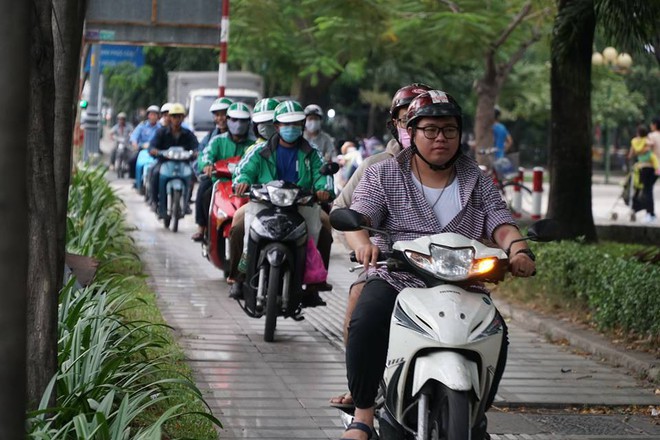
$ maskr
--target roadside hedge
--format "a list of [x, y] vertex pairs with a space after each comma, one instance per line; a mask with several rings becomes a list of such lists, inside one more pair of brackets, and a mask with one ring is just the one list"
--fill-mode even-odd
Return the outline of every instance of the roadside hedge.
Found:
[[[644, 246], [607, 243], [593, 245], [575, 241], [563, 241], [554, 243], [530, 244], [537, 256], [537, 274], [535, 278], [523, 280], [519, 279], [507, 281], [502, 287], [524, 292], [521, 298], [544, 300], [551, 298], [558, 307], [565, 306], [582, 305], [588, 307], [591, 314], [592, 323], [602, 330], [620, 330], [624, 332], [657, 339], [660, 335], [660, 265], [653, 261], [643, 262], [637, 257]], [[658, 249], [650, 252], [657, 253]]]

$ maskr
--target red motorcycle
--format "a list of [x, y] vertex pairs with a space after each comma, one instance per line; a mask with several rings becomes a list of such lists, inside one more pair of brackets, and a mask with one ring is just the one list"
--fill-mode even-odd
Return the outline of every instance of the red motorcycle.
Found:
[[[232, 192], [232, 180], [223, 181], [219, 180], [214, 183], [211, 200], [208, 225], [202, 246], [202, 254], [215, 266], [221, 270], [227, 275], [230, 267], [230, 256], [229, 235], [233, 218], [236, 210], [248, 202], [248, 197], [236, 197]], [[237, 156], [215, 162], [213, 174], [214, 177], [231, 179], [233, 172], [241, 158]]]

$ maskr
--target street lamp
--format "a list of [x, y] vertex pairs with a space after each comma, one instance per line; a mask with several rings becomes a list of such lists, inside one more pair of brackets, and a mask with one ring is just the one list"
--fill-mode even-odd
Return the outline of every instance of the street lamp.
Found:
[[[596, 50], [592, 55], [591, 65], [607, 67], [613, 72], [619, 74], [624, 74], [628, 73], [629, 69], [632, 65], [633, 61], [631, 56], [624, 52], [620, 53], [612, 46], [604, 48], [601, 54]], [[609, 138], [607, 135], [607, 127], [604, 125], [604, 131], [606, 140], [604, 145], [605, 167], [605, 184], [609, 183], [609, 179], [611, 164]], [[608, 90], [607, 99], [609, 100], [611, 96], [611, 86], [608, 86]]]

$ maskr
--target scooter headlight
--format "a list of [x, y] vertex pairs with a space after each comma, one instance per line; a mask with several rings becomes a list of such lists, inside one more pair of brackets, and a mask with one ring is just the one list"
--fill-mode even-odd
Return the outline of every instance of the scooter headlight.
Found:
[[273, 205], [281, 207], [285, 207], [292, 206], [296, 200], [299, 190], [297, 189], [288, 189], [272, 187], [267, 187], [268, 193], [270, 200]]
[[463, 248], [457, 249], [431, 245], [430, 248], [430, 255], [427, 255], [409, 250], [404, 253], [409, 262], [437, 278], [449, 281], [461, 281], [479, 275], [483, 275], [493, 270], [496, 266], [497, 258], [491, 257], [475, 260], [475, 252], [473, 248]]
[[228, 163], [227, 166], [228, 171], [233, 174], [236, 168], [237, 168], [237, 164], [233, 163]]
[[167, 159], [174, 160], [186, 160], [191, 158], [193, 153], [192, 151], [180, 150], [169, 150], [164, 153], [164, 155]]

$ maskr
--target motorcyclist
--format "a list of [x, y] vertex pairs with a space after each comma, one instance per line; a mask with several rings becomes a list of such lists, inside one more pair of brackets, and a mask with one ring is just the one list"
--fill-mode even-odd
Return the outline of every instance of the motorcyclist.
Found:
[[[276, 131], [273, 123], [274, 111], [278, 104], [279, 106], [279, 101], [273, 98], [264, 98], [256, 103], [252, 115], [253, 129], [253, 133], [256, 137], [256, 141], [246, 150], [245, 154], [247, 154], [254, 148], [270, 138]], [[230, 233], [230, 268], [227, 277], [227, 283], [233, 285], [238, 277], [238, 263], [243, 250], [245, 205], [237, 209], [234, 216]]]
[[306, 140], [320, 151], [325, 161], [330, 162], [336, 158], [337, 154], [334, 144], [334, 139], [321, 129], [323, 118], [323, 112], [320, 106], [315, 104], [311, 104], [304, 108], [304, 113], [306, 117], [303, 137]]
[[[160, 127], [152, 139], [149, 146], [149, 151], [152, 156], [157, 157], [159, 152], [166, 150], [173, 146], [180, 146], [187, 150], [196, 152], [198, 147], [198, 142], [196, 136], [188, 129], [182, 126], [182, 122], [185, 115], [185, 110], [182, 104], [178, 103], [172, 103], [168, 111], [169, 126]], [[158, 207], [159, 196], [158, 192], [159, 188], [160, 168], [163, 160], [159, 160], [152, 168], [151, 181], [151, 201], [153, 210], [161, 214], [161, 210]]]
[[[274, 125], [277, 131], [267, 140], [256, 146], [241, 160], [234, 175], [234, 193], [244, 194], [252, 184], [264, 184], [274, 180], [284, 180], [314, 191], [319, 201], [329, 201], [334, 197], [332, 176], [322, 176], [320, 172], [323, 161], [320, 152], [309, 144], [302, 136], [303, 126], [306, 117], [302, 107], [297, 101], [284, 101], [277, 106], [274, 112]], [[328, 216], [316, 205], [311, 207], [300, 207], [299, 211], [305, 219], [310, 236], [316, 244], [322, 226], [330, 231]], [[305, 306], [325, 305], [315, 289], [310, 287], [308, 294], [302, 299]], [[254, 203], [248, 203], [243, 227], [247, 230], [253, 217], [261, 206]], [[247, 240], [248, 234], [244, 234], [243, 253], [239, 262], [239, 271], [245, 273]], [[242, 294], [241, 279], [232, 286], [231, 297], [236, 298]], [[232, 229], [237, 221], [235, 216]]]
[[[367, 168], [353, 195], [351, 208], [363, 215], [370, 226], [391, 231], [391, 241], [408, 240], [440, 232], [454, 232], [476, 240], [491, 240], [503, 249], [510, 248], [510, 264], [514, 276], [531, 276], [535, 269], [534, 256], [523, 241], [510, 244], [521, 236], [509, 210], [492, 181], [482, 173], [474, 160], [462, 154], [459, 147], [462, 124], [462, 111], [455, 99], [443, 91], [433, 90], [420, 94], [411, 101], [407, 114], [407, 130], [412, 145], [395, 157]], [[398, 292], [407, 287], [426, 287], [425, 282], [407, 271], [389, 272], [385, 267], [376, 267], [379, 253], [388, 249], [389, 241], [376, 234], [373, 244], [366, 230], [345, 233], [348, 243], [355, 251], [357, 261], [368, 266], [368, 279], [351, 317], [346, 354], [347, 375], [355, 406], [355, 422], [348, 427], [343, 439], [367, 439], [373, 428], [375, 396], [385, 368], [391, 315]], [[503, 342], [486, 409], [492, 402], [505, 366], [507, 340], [505, 327]], [[485, 437], [486, 424], [485, 417], [478, 425], [472, 438], [481, 440]], [[382, 188], [397, 188], [397, 191], [383, 191]], [[486, 290], [483, 286], [475, 285], [473, 289]]]
[[233, 102], [230, 98], [224, 97], [215, 100], [210, 106], [209, 111], [213, 114], [213, 118], [216, 125], [200, 142], [199, 146], [200, 154], [206, 147], [212, 138], [223, 133], [227, 132], [227, 110]]
[[127, 120], [127, 116], [125, 112], [119, 112], [117, 115], [117, 123], [111, 128], [110, 137], [114, 144], [110, 159], [110, 169], [114, 169], [114, 167], [118, 146], [120, 142], [124, 142], [126, 147], [128, 147], [128, 142], [130, 134], [134, 127]]
[[251, 110], [244, 102], [233, 102], [226, 111], [228, 131], [212, 138], [200, 157], [198, 163], [199, 168], [206, 177], [200, 180], [195, 203], [196, 213], [196, 222], [199, 230], [190, 238], [194, 241], [203, 241], [205, 230], [208, 223], [208, 214], [212, 193], [213, 184], [218, 178], [212, 177], [213, 168], [216, 161], [238, 156], [242, 157], [246, 150], [254, 141], [249, 134], [249, 129], [251, 114]]
[[[400, 88], [393, 96], [390, 109], [390, 117], [386, 125], [392, 135], [392, 139], [388, 142], [385, 151], [365, 158], [345, 185], [333, 204], [333, 210], [339, 208], [349, 208], [354, 191], [366, 169], [372, 165], [395, 156], [410, 145], [410, 139], [406, 127], [408, 107], [413, 98], [426, 91], [431, 90], [430, 86], [420, 83], [413, 83]], [[343, 327], [344, 344], [347, 345], [348, 327], [351, 316], [366, 281], [366, 273], [364, 273], [350, 286]], [[331, 405], [341, 408], [353, 406], [353, 401], [349, 392], [330, 399]], [[334, 231], [345, 242], [343, 232]]]
[[162, 105], [160, 110], [161, 116], [159, 123], [160, 123], [162, 127], [167, 127], [170, 123], [169, 112], [172, 105], [172, 103], [168, 102], [167, 102]]
[[130, 140], [134, 153], [129, 162], [131, 172], [129, 176], [134, 177], [135, 181], [134, 188], [139, 189], [142, 183], [142, 170], [144, 165], [144, 161], [138, 162], [138, 158], [141, 153], [148, 156], [148, 149], [142, 149], [144, 145], [149, 143], [154, 136], [156, 132], [161, 126], [159, 122], [159, 107], [155, 105], [150, 105], [146, 111], [147, 118], [139, 124], [133, 131], [130, 136]]

